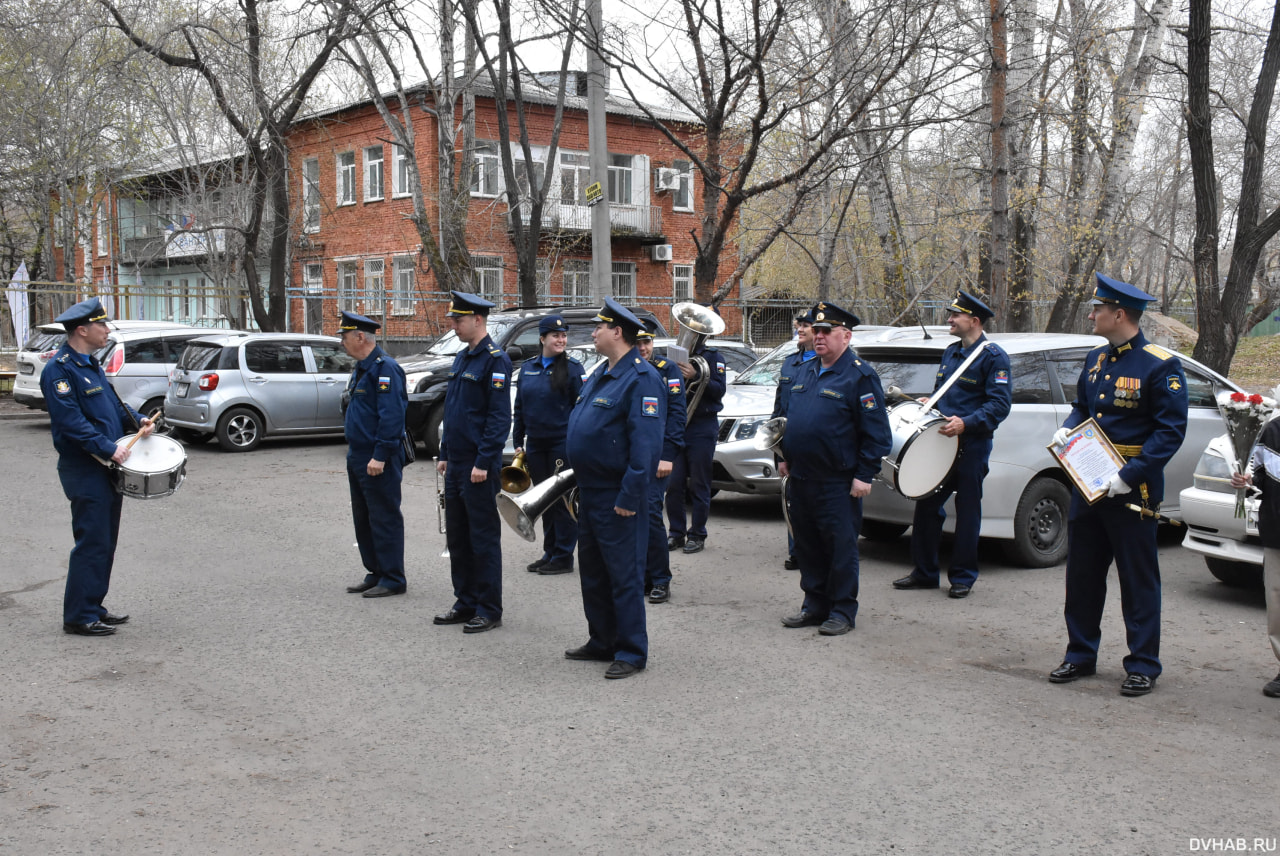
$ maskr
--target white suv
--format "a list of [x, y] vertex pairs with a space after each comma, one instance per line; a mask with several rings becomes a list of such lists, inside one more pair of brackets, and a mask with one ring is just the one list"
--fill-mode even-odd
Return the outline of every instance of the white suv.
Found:
[[1258, 499], [1246, 498], [1246, 518], [1235, 518], [1236, 491], [1231, 487], [1230, 444], [1226, 434], [1212, 439], [1205, 448], [1194, 471], [1192, 486], [1180, 492], [1180, 506], [1183, 520], [1188, 528], [1182, 546], [1202, 555], [1211, 574], [1229, 586], [1260, 587], [1262, 583], [1263, 550], [1258, 531]]

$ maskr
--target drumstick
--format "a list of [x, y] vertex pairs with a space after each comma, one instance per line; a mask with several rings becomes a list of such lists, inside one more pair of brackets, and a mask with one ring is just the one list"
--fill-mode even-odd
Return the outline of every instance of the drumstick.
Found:
[[[126, 449], [131, 449], [142, 437], [140, 432], [133, 436], [133, 437], [125, 446]], [[157, 415], [162, 414], [162, 408], [156, 408], [146, 419], [154, 424]]]

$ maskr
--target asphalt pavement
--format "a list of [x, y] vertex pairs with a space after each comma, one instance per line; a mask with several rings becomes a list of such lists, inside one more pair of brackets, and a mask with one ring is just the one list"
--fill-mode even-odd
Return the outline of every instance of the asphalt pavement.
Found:
[[649, 607], [649, 669], [628, 681], [604, 681], [605, 664], [564, 661], [562, 651], [587, 641], [577, 575], [543, 577], [523, 571], [538, 550], [504, 529], [505, 625], [477, 636], [430, 623], [452, 601], [436, 516], [434, 469], [423, 461], [405, 470], [409, 593], [370, 601], [343, 590], [362, 576], [354, 543], [341, 440], [269, 441], [252, 454], [224, 454], [213, 444], [188, 448], [188, 481], [172, 498], [126, 502], [109, 608], [133, 617], [113, 638], [64, 636], [59, 611], [72, 532], [45, 419], [0, 420], [7, 500], [0, 553], [0, 854], [470, 854], [506, 852], [541, 854], [1179, 854], [1214, 850], [1274, 852], [1280, 835], [1280, 702], [1260, 693], [1278, 667], [1266, 643], [1261, 593], [1227, 589], [1172, 538], [1163, 546], [1165, 674], [1147, 698], [1120, 697], [1124, 643], [1116, 585], [1108, 604], [1098, 676], [1060, 687], [1044, 680], [1063, 654], [1062, 569], [1022, 570], [1005, 564], [997, 545], [984, 545], [981, 577], [969, 599], [890, 588], [909, 569], [907, 542], [863, 543], [861, 610], [853, 633], [832, 639], [778, 624], [801, 603], [797, 573], [782, 570], [786, 536], [776, 500], [728, 496], [715, 500], [707, 550], [694, 557], [676, 554], [672, 601]]

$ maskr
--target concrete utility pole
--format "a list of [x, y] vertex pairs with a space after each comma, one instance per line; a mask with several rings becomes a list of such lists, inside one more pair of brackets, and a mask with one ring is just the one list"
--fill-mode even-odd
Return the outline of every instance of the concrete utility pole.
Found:
[[600, 183], [602, 191], [598, 200], [592, 207], [592, 238], [591, 295], [594, 302], [601, 304], [612, 292], [611, 234], [607, 187], [608, 183], [608, 149], [606, 127], [606, 100], [608, 83], [607, 68], [599, 50], [602, 33], [602, 0], [587, 0], [588, 51], [588, 105], [589, 165], [592, 183]]

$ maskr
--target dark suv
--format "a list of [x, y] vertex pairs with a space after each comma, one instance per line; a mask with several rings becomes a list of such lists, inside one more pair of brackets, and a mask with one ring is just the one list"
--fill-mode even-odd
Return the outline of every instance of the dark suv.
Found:
[[[409, 401], [406, 419], [407, 426], [416, 438], [425, 444], [428, 454], [434, 456], [438, 450], [444, 398], [449, 372], [458, 351], [465, 347], [453, 331], [448, 331], [424, 354], [397, 358], [406, 373]], [[561, 314], [569, 325], [569, 346], [590, 342], [598, 306], [546, 306], [509, 308], [491, 313], [488, 319], [488, 331], [495, 344], [506, 351], [515, 367], [540, 352], [538, 325], [543, 316]], [[653, 319], [657, 322], [660, 336], [666, 336], [666, 330], [650, 311], [632, 307], [632, 311], [642, 319]]]

